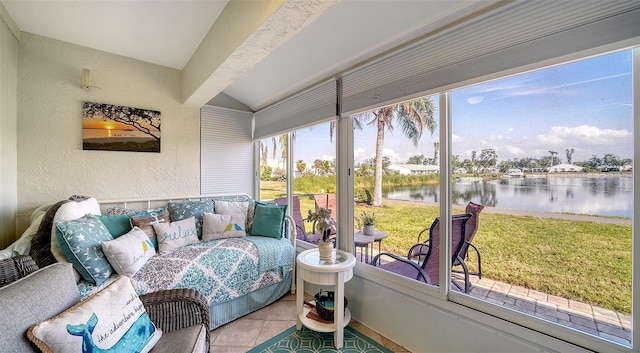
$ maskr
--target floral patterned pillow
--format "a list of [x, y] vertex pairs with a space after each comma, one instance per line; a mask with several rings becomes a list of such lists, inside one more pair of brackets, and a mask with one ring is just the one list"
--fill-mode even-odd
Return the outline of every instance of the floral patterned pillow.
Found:
[[76, 220], [57, 222], [56, 224], [58, 241], [64, 254], [74, 267], [86, 281], [100, 285], [113, 273], [113, 269], [109, 263], [102, 250], [102, 243], [113, 239], [106, 227], [98, 217], [92, 214], [88, 214]]
[[178, 221], [190, 218], [195, 216], [198, 239], [202, 239], [202, 235], [203, 213], [213, 213], [214, 208], [212, 200], [186, 200], [181, 202], [168, 202], [168, 208], [171, 221]]

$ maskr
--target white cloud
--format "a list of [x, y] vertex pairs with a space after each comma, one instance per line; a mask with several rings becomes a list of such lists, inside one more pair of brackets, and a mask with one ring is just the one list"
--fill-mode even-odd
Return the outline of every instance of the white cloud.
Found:
[[482, 102], [484, 100], [484, 96], [472, 96], [467, 99], [467, 102], [472, 105], [478, 104]]
[[354, 161], [357, 163], [361, 162], [366, 158], [365, 156], [366, 150], [363, 148], [362, 147], [354, 149]]
[[389, 157], [390, 161], [394, 163], [398, 163], [402, 162], [402, 160], [399, 154], [392, 149], [387, 148], [383, 148], [383, 156]]
[[632, 133], [625, 129], [618, 130], [608, 129], [602, 129], [595, 126], [583, 125], [573, 127], [569, 127], [557, 126], [553, 127], [547, 132], [536, 137], [538, 141], [548, 146], [558, 146], [562, 147], [567, 146], [608, 146], [620, 144], [623, 141], [630, 141], [632, 138]]
[[523, 157], [527, 156], [528, 152], [526, 152], [523, 148], [516, 146], [511, 145], [507, 145], [502, 147], [497, 151], [498, 155], [505, 154], [510, 156], [510, 158], [517, 157]]

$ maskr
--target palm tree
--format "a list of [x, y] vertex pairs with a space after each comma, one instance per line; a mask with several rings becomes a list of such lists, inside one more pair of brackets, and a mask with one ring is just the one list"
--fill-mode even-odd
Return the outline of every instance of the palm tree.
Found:
[[268, 148], [266, 143], [264, 142], [266, 141], [260, 141], [260, 156], [261, 160], [260, 162], [261, 166], [261, 170], [267, 167], [268, 161]]
[[554, 155], [558, 153], [559, 152], [553, 151], [549, 151], [549, 152], [551, 155], [551, 162], [550, 169], [553, 165], [554, 161]]
[[297, 162], [296, 160], [296, 169], [301, 175], [305, 170], [307, 165], [305, 164], [307, 163], [302, 160], [298, 160]]
[[382, 207], [382, 202], [383, 147], [385, 130], [393, 133], [394, 125], [399, 127], [407, 138], [408, 138], [417, 146], [425, 126], [433, 134], [436, 127], [433, 102], [427, 97], [423, 97], [417, 99], [379, 108], [375, 110], [354, 115], [354, 126], [361, 129], [363, 125], [376, 126], [377, 130], [375, 161], [374, 184], [373, 206]]
[[568, 164], [572, 164], [572, 154], [574, 153], [574, 149], [572, 148], [570, 149], [566, 149], [566, 153], [567, 161]]

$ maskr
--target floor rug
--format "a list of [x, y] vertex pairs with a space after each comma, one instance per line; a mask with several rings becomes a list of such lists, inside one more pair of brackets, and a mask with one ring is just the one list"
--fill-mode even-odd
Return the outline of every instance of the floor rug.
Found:
[[346, 326], [344, 332], [344, 344], [342, 349], [338, 350], [333, 345], [334, 333], [323, 333], [313, 331], [304, 327], [301, 331], [297, 331], [295, 325], [281, 333], [247, 352], [248, 353], [256, 353], [260, 352], [269, 353], [287, 353], [291, 352], [302, 353], [315, 353], [332, 352], [355, 353], [393, 353], [392, 351], [359, 332], [353, 328]]

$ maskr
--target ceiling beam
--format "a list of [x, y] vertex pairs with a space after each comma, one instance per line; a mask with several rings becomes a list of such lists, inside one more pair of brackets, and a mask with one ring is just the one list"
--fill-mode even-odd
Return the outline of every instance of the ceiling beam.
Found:
[[257, 2], [240, 0], [231, 0], [227, 5], [183, 70], [182, 75], [182, 95], [184, 104], [202, 106], [262, 60], [279, 46], [314, 20], [326, 10], [335, 4], [337, 0], [274, 0]]

